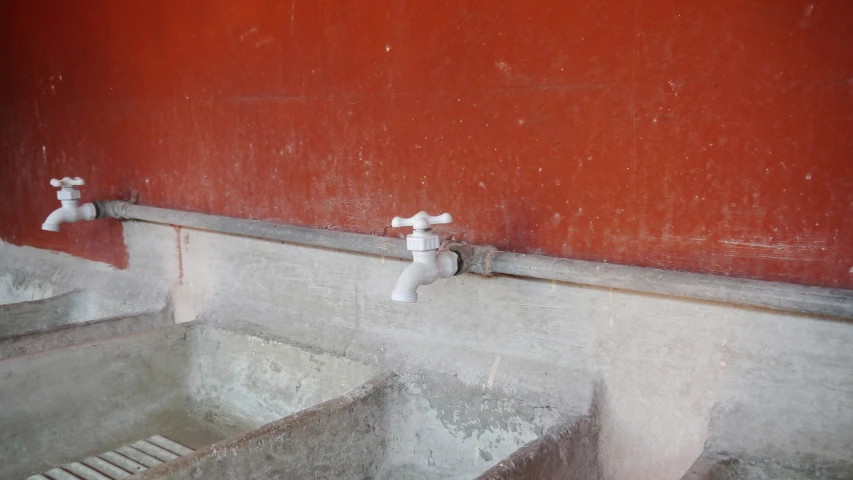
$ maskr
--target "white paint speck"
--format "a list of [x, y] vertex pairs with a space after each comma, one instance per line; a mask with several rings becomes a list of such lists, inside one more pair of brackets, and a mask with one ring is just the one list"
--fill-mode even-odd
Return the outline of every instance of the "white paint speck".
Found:
[[804, 16], [808, 16], [807, 17], [812, 15], [814, 8], [814, 4], [810, 4], [806, 6], [804, 10]]
[[496, 62], [495, 65], [498, 69], [505, 73], [508, 73], [511, 69], [511, 67], [505, 62], [501, 60], [501, 61]]
[[255, 42], [256, 48], [258, 48], [263, 45], [270, 43], [274, 40], [273, 36], [270, 35], [265, 38], [259, 41]]
[[541, 167], [537, 170], [540, 172], [542, 172], [542, 168]]
[[254, 27], [244, 32], [241, 36], [240, 34], [240, 39], [241, 41], [245, 41], [245, 39], [247, 36], [258, 32], [258, 27]]
[[389, 44], [386, 44], [385, 47], [386, 52], [390, 52], [391, 47], [390, 46]]
[[478, 183], [479, 187], [485, 190], [486, 188], [485, 184], [482, 181]]
[[807, 181], [812, 179], [812, 173], [810, 172], [808, 173], [807, 173], [805, 177]]
[[524, 125], [525, 121], [525, 120], [520, 118], [517, 120], [517, 124], [520, 126]]

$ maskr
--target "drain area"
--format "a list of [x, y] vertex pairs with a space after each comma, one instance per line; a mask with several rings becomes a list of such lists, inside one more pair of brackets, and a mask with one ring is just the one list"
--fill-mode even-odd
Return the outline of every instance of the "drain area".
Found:
[[155, 435], [147, 439], [135, 442], [98, 455], [89, 457], [54, 468], [46, 472], [28, 477], [27, 480], [117, 480], [126, 478], [155, 466], [168, 462], [192, 453], [192, 449], [159, 435]]

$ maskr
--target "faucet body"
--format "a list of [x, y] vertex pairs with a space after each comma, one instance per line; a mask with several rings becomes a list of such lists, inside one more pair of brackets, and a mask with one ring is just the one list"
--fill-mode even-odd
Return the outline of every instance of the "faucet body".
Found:
[[421, 285], [430, 285], [440, 278], [447, 278], [456, 274], [458, 266], [458, 257], [456, 253], [449, 251], [427, 250], [429, 251], [412, 251], [414, 261], [401, 274], [392, 293], [392, 300], [402, 302], [415, 303], [418, 297], [417, 290]]
[[84, 180], [78, 177], [72, 178], [66, 177], [60, 180], [56, 179], [51, 180], [50, 185], [61, 188], [57, 193], [57, 197], [61, 202], [62, 206], [50, 214], [42, 225], [42, 229], [48, 231], [59, 232], [61, 224], [75, 222], [82, 220], [94, 220], [97, 216], [97, 209], [93, 203], [86, 203], [82, 205], [77, 205], [80, 197], [80, 192], [73, 187], [85, 185]]
[[86, 203], [78, 206], [78, 200], [63, 200], [61, 207], [53, 211], [47, 218], [41, 227], [44, 230], [55, 232], [59, 232], [61, 223], [71, 223], [83, 220], [94, 220], [97, 214], [96, 209], [93, 203]]
[[453, 220], [449, 213], [438, 216], [431, 216], [424, 212], [420, 212], [414, 216], [409, 218], [395, 217], [392, 221], [392, 227], [412, 226], [414, 231], [406, 237], [408, 250], [412, 252], [414, 262], [402, 272], [392, 293], [392, 300], [400, 302], [415, 303], [418, 297], [417, 290], [421, 285], [430, 285], [440, 278], [447, 278], [457, 274], [459, 257], [456, 253], [440, 249], [440, 240], [438, 235], [431, 230], [431, 225], [449, 223]]

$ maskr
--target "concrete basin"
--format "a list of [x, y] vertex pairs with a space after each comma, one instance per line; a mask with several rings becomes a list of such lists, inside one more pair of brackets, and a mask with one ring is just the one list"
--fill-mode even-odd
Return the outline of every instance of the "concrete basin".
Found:
[[[171, 308], [167, 307], [161, 310], [71, 323], [45, 322], [48, 326], [20, 332], [0, 335], [0, 359], [30, 354], [61, 347], [84, 344], [90, 342], [144, 331], [175, 324]], [[54, 321], [56, 317], [46, 317]]]
[[[0, 339], [25, 333], [41, 331], [64, 325], [68, 325], [100, 320], [120, 316], [131, 316], [158, 311], [164, 308], [164, 303], [161, 297], [154, 299], [147, 290], [141, 289], [134, 285], [120, 283], [111, 290], [105, 289], [101, 284], [99, 288], [79, 288], [52, 282], [50, 272], [36, 272], [19, 269], [4, 269], [0, 266]], [[125, 287], [131, 291], [137, 290], [138, 295], [130, 295], [120, 287]]]
[[697, 459], [681, 480], [850, 480], [853, 476], [853, 463], [847, 462], [830, 461], [812, 456], [796, 458], [790, 456], [778, 458], [742, 457], [719, 453], [707, 452]]
[[[248, 324], [231, 323], [221, 326], [197, 322], [151, 328], [172, 320], [169, 310], [155, 314], [125, 317], [55, 327], [0, 339], [0, 372], [0, 479], [64, 480], [74, 478], [193, 479], [341, 478], [364, 479], [469, 479], [560, 478], [569, 471], [578, 478], [598, 479], [598, 418], [591, 407], [589, 414], [565, 414], [558, 405], [537, 405], [484, 385], [467, 385], [451, 375], [426, 372], [405, 375], [379, 374], [375, 368], [309, 347], [296, 346]], [[132, 456], [146, 453], [140, 442], [155, 449], [165, 445], [174, 455], [164, 458], [148, 457], [152, 465]], [[126, 460], [132, 461], [123, 471], [108, 470]], [[114, 337], [142, 327], [147, 331]]]
[[12, 270], [0, 270], [0, 305], [41, 300], [50, 297], [67, 293], [70, 289], [59, 286], [51, 282], [20, 272]]
[[595, 414], [564, 418], [545, 407], [525, 407], [524, 403], [485, 389], [462, 385], [455, 380], [425, 376], [405, 377], [392, 375], [377, 378], [349, 393], [221, 443], [216, 444], [139, 475], [138, 480], [168, 479], [183, 480], [202, 478], [208, 480], [245, 479], [374, 479], [391, 480], [420, 479], [561, 479], [570, 474], [588, 480], [598, 479], [597, 439], [598, 426]]
[[[54, 469], [59, 467], [82, 478], [92, 469], [98, 474], [109, 474], [96, 463], [127, 446], [162, 437], [187, 449], [171, 449], [180, 456], [255, 431], [262, 426], [345, 393], [373, 378], [375, 371], [367, 366], [311, 349], [301, 348], [243, 328], [224, 329], [193, 323], [155, 329], [143, 333], [0, 360], [0, 479], [14, 479], [43, 474], [43, 478], [62, 478]], [[142, 474], [164, 472], [150, 464]], [[163, 460], [159, 467], [168, 467], [171, 462]], [[144, 458], [134, 463], [142, 467]]]
[[[465, 385], [450, 375], [423, 375], [401, 379], [384, 398], [384, 422], [383, 437], [385, 452], [378, 466], [375, 478], [407, 480], [424, 479], [474, 479], [527, 445], [534, 444], [547, 433], [562, 425], [575, 424], [587, 416], [568, 416], [562, 413], [559, 405], [535, 405], [527, 401], [487, 387]], [[584, 430], [588, 438], [597, 439], [597, 430]]]
[[96, 292], [73, 290], [44, 298], [33, 300], [12, 303], [0, 304], [0, 338], [24, 333], [44, 330], [63, 325], [69, 325], [119, 316], [128, 316], [143, 313], [152, 307], [140, 307], [128, 302], [110, 298], [102, 293]]
[[127, 304], [121, 305], [118, 301], [113, 301], [93, 292], [79, 291], [72, 291], [41, 299], [0, 305], [0, 337], [4, 337], [29, 332], [43, 330], [58, 326], [78, 323], [121, 315], [140, 313]]

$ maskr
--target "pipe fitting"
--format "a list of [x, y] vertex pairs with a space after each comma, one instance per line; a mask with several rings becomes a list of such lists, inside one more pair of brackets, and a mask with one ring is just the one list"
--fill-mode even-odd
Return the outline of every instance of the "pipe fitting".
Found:
[[488, 276], [493, 275], [492, 262], [493, 255], [499, 250], [490, 246], [480, 246], [457, 242], [446, 242], [442, 247], [458, 255], [460, 265], [456, 274], [457, 275], [464, 273], [473, 273]]
[[97, 210], [97, 218], [111, 218], [121, 220], [133, 219], [127, 213], [127, 208], [131, 203], [121, 200], [111, 200], [107, 201], [95, 201], [94, 203]]

